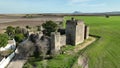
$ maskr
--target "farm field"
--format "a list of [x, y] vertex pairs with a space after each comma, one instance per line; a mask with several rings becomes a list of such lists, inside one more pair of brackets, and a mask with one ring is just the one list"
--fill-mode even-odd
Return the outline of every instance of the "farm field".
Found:
[[[75, 19], [80, 19], [84, 20], [85, 24], [87, 24], [90, 28], [90, 34], [93, 35], [99, 36], [102, 37], [95, 42], [85, 49], [84, 49], [82, 53], [88, 56], [86, 57], [89, 59], [88, 64], [89, 68], [120, 68], [120, 42], [119, 44], [120, 40], [120, 31], [119, 33], [120, 27], [119, 28], [120, 24], [120, 16], [110, 16], [110, 18], [107, 18], [103, 16], [74, 16]], [[47, 66], [47, 67], [52, 68], [68, 68], [76, 62], [77, 57], [79, 53], [77, 54], [70, 55], [62, 54], [64, 55], [59, 55], [52, 59], [47, 61], [41, 61], [38, 59], [33, 59], [29, 60], [27, 64], [24, 65], [28, 67], [31, 67], [31, 63], [32, 65], [36, 65], [39, 68], [43, 68], [41, 67], [47, 64]], [[71, 19], [71, 17], [65, 16], [64, 18], [64, 22], [65, 21], [69, 19]], [[70, 50], [74, 48], [73, 46], [72, 47], [68, 47], [67, 49], [64, 50]], [[44, 64], [45, 62], [46, 64]], [[80, 52], [81, 54], [81, 51]]]
[[[39, 16], [38, 18], [34, 17], [36, 18], [22, 18], [22, 15], [20, 18], [20, 15], [11, 17], [9, 14], [8, 16], [0, 17], [0, 30], [1, 30], [7, 27], [8, 26], [18, 27], [16, 26], [24, 27], [28, 25], [33, 27], [36, 26], [40, 25], [46, 21], [51, 20], [58, 22], [62, 21], [63, 19], [63, 17], [55, 16]], [[1, 14], [0, 16], [2, 16]], [[16, 17], [16, 18], [15, 19], [15, 17]]]
[[[63, 20], [63, 17], [57, 16], [40, 16], [37, 18], [22, 18], [22, 16], [20, 15], [15, 15], [17, 16], [13, 15], [15, 16], [7, 15], [8, 16], [4, 15], [2, 16], [1, 14], [0, 16], [0, 33], [4, 33], [6, 31], [4, 29], [8, 26], [18, 27], [17, 26], [21, 27], [25, 28], [23, 27], [29, 26], [34, 27], [42, 24], [46, 21], [51, 20], [58, 22], [58, 23]], [[4, 17], [3, 18], [3, 16], [4, 16]]]
[[[84, 51], [84, 55], [85, 54], [88, 56], [89, 60], [89, 68], [120, 68], [120, 30], [119, 32], [120, 28], [120, 16], [110, 16], [110, 18], [107, 18], [103, 16], [75, 16], [75, 19], [80, 19], [84, 20], [86, 24], [90, 27], [90, 34], [102, 37], [99, 40], [94, 43]], [[70, 17], [65, 17], [64, 19], [66, 20], [72, 18]]]
[[[82, 53], [86, 55], [87, 55], [88, 60], [89, 58], [88, 64], [89, 68], [120, 68], [120, 42], [119, 44], [120, 40], [120, 31], [119, 33], [120, 27], [119, 28], [120, 24], [120, 16], [110, 16], [110, 18], [106, 18], [105, 16], [74, 16], [75, 19], [80, 19], [84, 20], [85, 24], [87, 24], [90, 28], [90, 34], [93, 35], [102, 37], [85, 49], [81, 51], [84, 51]], [[30, 68], [31, 64], [34, 65], [35, 65], [39, 68], [42, 68], [42, 66], [47, 65], [47, 67], [52, 68], [68, 68], [72, 66], [76, 61], [78, 54], [80, 55], [81, 52], [80, 50], [80, 53], [71, 55], [67, 55], [65, 54], [59, 55], [52, 59], [47, 61], [41, 61], [38, 59], [33, 59], [33, 58], [27, 62], [30, 62], [28, 63], [24, 66], [29, 66]], [[72, 18], [69, 16], [65, 16], [64, 19], [65, 22], [67, 20]], [[71, 47], [69, 47], [64, 50], [70, 50], [74, 48], [73, 46]], [[44, 64], [45, 63], [47, 64]]]

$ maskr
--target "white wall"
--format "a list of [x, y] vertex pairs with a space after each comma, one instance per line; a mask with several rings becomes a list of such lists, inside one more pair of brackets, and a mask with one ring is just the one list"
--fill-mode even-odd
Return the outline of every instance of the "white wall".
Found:
[[1, 46], [0, 51], [4, 51], [12, 49], [13, 51], [16, 47], [16, 43], [14, 39], [13, 38], [13, 43], [9, 44], [6, 45], [6, 47], [2, 47]]
[[4, 59], [0, 62], [0, 68], [5, 68], [9, 63], [15, 55], [15, 52], [14, 52], [6, 58], [2, 58]]
[[[3, 58], [2, 61], [0, 61], [0, 68], [5, 68], [13, 58], [15, 56], [15, 52], [17, 52], [17, 49], [16, 49], [16, 43], [15, 40], [13, 39], [13, 43], [11, 44], [7, 44], [6, 47], [2, 47], [0, 48], [0, 51], [6, 51], [6, 50], [10, 50], [11, 49], [16, 51], [9, 55], [7, 58]], [[15, 49], [16, 49], [16, 50]]]

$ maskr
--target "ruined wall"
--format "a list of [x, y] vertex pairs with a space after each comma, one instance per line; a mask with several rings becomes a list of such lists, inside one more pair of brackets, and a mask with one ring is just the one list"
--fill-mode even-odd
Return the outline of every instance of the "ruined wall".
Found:
[[64, 35], [60, 35], [60, 33], [58, 32], [54, 32], [52, 33], [51, 34], [51, 53], [54, 54], [59, 52], [61, 48], [61, 47], [66, 45], [66, 36]]
[[60, 47], [67, 45], [66, 44], [66, 36], [65, 35], [61, 35], [60, 43]]
[[75, 45], [75, 36], [76, 32], [75, 34], [76, 28], [76, 21], [70, 20], [69, 19], [66, 23], [66, 43], [68, 44]]
[[60, 33], [58, 32], [52, 32], [51, 35], [51, 53], [53, 54], [59, 52], [60, 48], [61, 44], [60, 46], [60, 41], [61, 37], [60, 39]]
[[84, 39], [88, 39], [89, 37], [89, 27], [87, 26], [85, 26], [84, 38]]
[[75, 34], [76, 32], [75, 37], [75, 45], [77, 45], [83, 42], [84, 40], [84, 33], [85, 27], [84, 29], [85, 25], [83, 21], [78, 21], [76, 27], [76, 29]]
[[85, 27], [84, 29], [85, 25], [83, 21], [79, 21], [75, 20], [71, 19], [73, 20], [68, 20], [66, 26], [66, 40], [67, 44], [76, 45], [77, 45], [83, 42], [84, 40], [84, 31]]
[[43, 35], [43, 32], [42, 31], [38, 31], [34, 32], [33, 31], [29, 31], [28, 34], [29, 37], [31, 34], [38, 34], [38, 36], [40, 39]]

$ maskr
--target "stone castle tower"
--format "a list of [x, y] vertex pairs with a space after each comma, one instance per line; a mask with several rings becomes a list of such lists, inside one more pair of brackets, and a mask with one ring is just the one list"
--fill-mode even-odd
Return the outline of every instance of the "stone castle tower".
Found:
[[77, 45], [84, 42], [85, 39], [88, 39], [89, 35], [89, 27], [85, 26], [84, 22], [81, 20], [78, 21], [73, 19], [73, 17], [71, 20], [67, 20], [66, 22], [66, 26], [65, 33], [64, 35], [61, 35], [60, 32], [52, 32], [51, 35], [51, 42], [50, 40], [51, 44], [51, 53], [58, 53], [60, 51], [61, 47], [67, 45], [65, 44], [73, 45]]
[[69, 44], [73, 45], [77, 45], [83, 42], [84, 41], [84, 37], [85, 33], [84, 35], [85, 28], [85, 25], [83, 21], [79, 20], [81, 21], [74, 20], [73, 17], [71, 20], [67, 20], [66, 25], [66, 43]]

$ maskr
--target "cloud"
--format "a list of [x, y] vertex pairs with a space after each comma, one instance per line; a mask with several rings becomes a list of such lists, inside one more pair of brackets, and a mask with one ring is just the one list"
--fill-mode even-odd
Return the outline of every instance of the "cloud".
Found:
[[102, 3], [94, 4], [82, 3], [83, 4], [79, 4], [75, 6], [80, 6], [89, 7], [87, 6], [92, 7], [98, 7], [105, 6], [105, 3]]
[[69, 0], [69, 1], [68, 5], [71, 6], [75, 6], [88, 7], [101, 7], [107, 5], [104, 3], [93, 3], [97, 1], [95, 0]]
[[70, 0], [71, 3], [79, 3], [92, 1], [93, 0]]
[[71, 5], [75, 5], [87, 3], [94, 1], [92, 0], [68, 0], [68, 4]]

